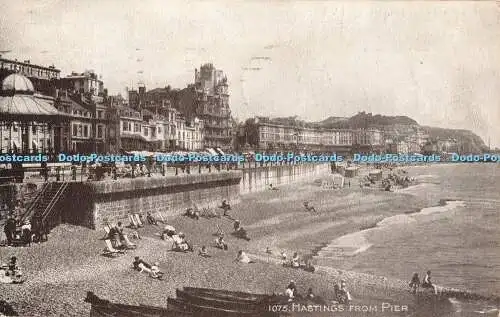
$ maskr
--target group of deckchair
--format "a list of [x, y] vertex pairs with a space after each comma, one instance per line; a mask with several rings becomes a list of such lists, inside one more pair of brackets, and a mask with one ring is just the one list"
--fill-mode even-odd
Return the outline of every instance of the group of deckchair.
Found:
[[136, 245], [130, 241], [127, 235], [123, 233], [123, 240], [117, 239], [113, 239], [113, 243], [109, 236], [111, 228], [114, 226], [110, 224], [106, 224], [103, 228], [106, 234], [105, 239], [105, 247], [102, 254], [106, 256], [117, 256], [125, 253], [124, 249], [135, 249]]
[[[139, 228], [144, 227], [145, 224], [143, 220], [137, 213], [133, 213], [135, 214], [129, 214], [130, 227], [131, 227], [135, 229]], [[159, 222], [166, 223], [166, 221], [163, 216], [161, 212], [158, 212], [153, 215], [152, 215], [155, 219], [155, 220]]]

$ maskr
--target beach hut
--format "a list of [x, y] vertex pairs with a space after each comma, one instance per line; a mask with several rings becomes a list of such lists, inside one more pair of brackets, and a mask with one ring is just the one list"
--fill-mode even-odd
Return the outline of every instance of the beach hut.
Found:
[[352, 178], [358, 175], [358, 168], [353, 166], [351, 167], [347, 167], [345, 170], [345, 177]]
[[382, 170], [373, 170], [369, 172], [369, 178], [375, 181], [380, 181], [382, 178]]

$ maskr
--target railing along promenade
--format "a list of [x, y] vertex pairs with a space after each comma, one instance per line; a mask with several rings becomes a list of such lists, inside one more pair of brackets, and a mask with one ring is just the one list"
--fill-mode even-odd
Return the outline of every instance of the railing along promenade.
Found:
[[119, 166], [79, 165], [63, 165], [59, 162], [58, 166], [38, 167], [28, 167], [3, 169], [5, 176], [0, 176], [0, 186], [12, 183], [18, 183], [29, 182], [33, 183], [54, 182], [83, 182], [92, 181], [115, 180], [123, 178], [155, 177], [174, 176], [193, 174], [216, 173], [222, 171], [239, 170], [271, 166], [296, 165], [311, 164], [302, 162], [259, 162], [251, 160], [236, 163], [232, 162], [220, 163], [216, 164], [210, 163], [159, 163], [148, 166], [145, 164], [127, 164]]

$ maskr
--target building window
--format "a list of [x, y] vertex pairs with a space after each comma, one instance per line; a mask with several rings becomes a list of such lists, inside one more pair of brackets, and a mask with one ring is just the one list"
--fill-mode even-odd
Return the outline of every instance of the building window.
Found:
[[84, 137], [87, 137], [85, 138], [89, 137], [89, 130], [87, 125], [85, 125], [84, 128]]
[[77, 136], [78, 126], [75, 124], [73, 124], [72, 129], [72, 136], [76, 137]]
[[97, 127], [97, 138], [101, 138], [105, 137], [103, 135], [103, 126], [99, 125]]

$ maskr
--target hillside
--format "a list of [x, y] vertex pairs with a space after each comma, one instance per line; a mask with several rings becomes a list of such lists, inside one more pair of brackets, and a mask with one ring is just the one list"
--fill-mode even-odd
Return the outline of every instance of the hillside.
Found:
[[417, 121], [406, 116], [388, 116], [363, 112], [359, 113], [349, 118], [335, 117], [330, 117], [322, 121], [314, 123], [316, 126], [329, 129], [336, 128], [354, 129], [369, 128], [376, 128], [381, 130], [390, 135], [403, 137], [411, 134], [418, 130], [422, 129], [425, 133], [429, 135], [429, 140], [433, 142], [439, 139], [442, 140], [451, 139], [456, 140], [458, 147], [461, 152], [481, 152], [487, 149], [484, 141], [478, 136], [469, 130], [455, 129], [449, 129], [425, 126], [420, 126]]
[[471, 131], [467, 130], [459, 129], [448, 129], [435, 127], [423, 126], [422, 127], [424, 130], [429, 135], [430, 139], [454, 139], [458, 141], [461, 146], [459, 147], [460, 151], [464, 153], [469, 152], [473, 153], [482, 152], [488, 150], [488, 147], [482, 139], [477, 135]]

